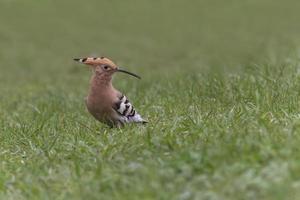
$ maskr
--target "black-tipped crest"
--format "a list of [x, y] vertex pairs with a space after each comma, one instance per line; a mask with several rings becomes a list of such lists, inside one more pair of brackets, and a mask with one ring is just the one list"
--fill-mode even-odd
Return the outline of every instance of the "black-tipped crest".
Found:
[[75, 58], [72, 60], [84, 63], [88, 58]]
[[103, 57], [100, 57], [100, 59], [96, 57], [87, 57], [83, 58], [75, 58], [72, 60], [83, 63], [87, 65], [98, 66], [108, 66], [115, 72], [120, 72], [125, 73], [129, 75], [133, 76], [139, 79], [141, 79], [141, 77], [136, 74], [123, 69], [121, 69], [115, 65], [112, 61], [107, 58]]

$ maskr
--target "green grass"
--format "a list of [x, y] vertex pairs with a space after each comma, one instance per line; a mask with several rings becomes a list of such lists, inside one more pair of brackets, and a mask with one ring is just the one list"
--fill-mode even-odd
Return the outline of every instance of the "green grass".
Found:
[[[299, 3], [295, 1], [248, 0], [242, 1], [195, 1], [166, 0], [162, 1], [107, 0], [86, 2], [77, 0], [70, 1], [2, 0], [0, 4], [0, 199], [181, 199], [299, 199], [300, 179], [300, 53]], [[83, 99], [86, 95], [90, 74], [85, 67], [73, 62], [72, 58], [89, 55], [108, 56], [125, 68], [142, 76], [141, 81], [119, 74], [114, 77], [114, 85], [127, 95], [137, 109], [150, 123], [145, 126], [129, 125], [122, 129], [110, 129], [93, 119], [86, 110]]]

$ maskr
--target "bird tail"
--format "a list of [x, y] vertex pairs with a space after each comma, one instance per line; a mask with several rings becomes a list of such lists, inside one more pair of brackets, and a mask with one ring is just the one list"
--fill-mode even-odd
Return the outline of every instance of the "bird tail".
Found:
[[143, 119], [137, 112], [135, 115], [129, 118], [128, 117], [129, 122], [141, 123], [144, 124], [148, 123], [148, 121]]
[[141, 122], [142, 124], [146, 124], [149, 123], [149, 122], [143, 119]]

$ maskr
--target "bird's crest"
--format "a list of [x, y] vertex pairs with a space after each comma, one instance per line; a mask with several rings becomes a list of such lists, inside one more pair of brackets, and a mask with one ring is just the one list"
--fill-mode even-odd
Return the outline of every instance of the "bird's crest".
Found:
[[117, 66], [114, 64], [116, 63], [114, 63], [109, 59], [105, 57], [86, 57], [84, 58], [74, 58], [74, 60], [88, 65], [95, 65], [93, 66], [102, 65], [109, 65], [113, 67]]

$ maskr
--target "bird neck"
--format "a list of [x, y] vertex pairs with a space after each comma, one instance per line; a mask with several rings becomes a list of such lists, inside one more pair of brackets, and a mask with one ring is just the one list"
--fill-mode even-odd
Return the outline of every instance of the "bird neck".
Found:
[[112, 89], [113, 88], [112, 83], [112, 77], [107, 75], [102, 74], [98, 75], [100, 74], [94, 74], [91, 79], [90, 83], [90, 87], [91, 91], [95, 91], [96, 92], [100, 90]]

